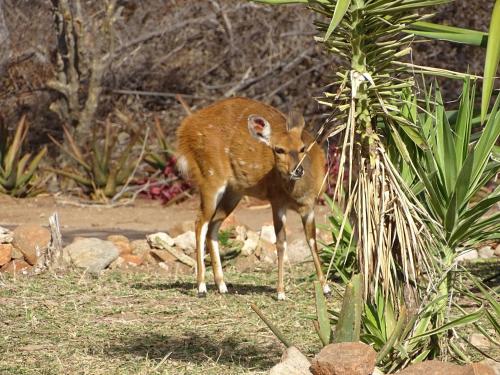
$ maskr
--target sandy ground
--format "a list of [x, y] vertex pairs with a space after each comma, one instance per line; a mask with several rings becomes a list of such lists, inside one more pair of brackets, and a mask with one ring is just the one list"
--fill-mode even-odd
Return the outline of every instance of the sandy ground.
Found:
[[[76, 236], [93, 236], [103, 238], [110, 234], [120, 233], [126, 235], [131, 239], [142, 239], [147, 234], [159, 231], [167, 231], [181, 223], [195, 220], [199, 204], [197, 199], [193, 198], [180, 203], [165, 207], [158, 201], [139, 199], [127, 206], [110, 207], [95, 205], [82, 204], [70, 197], [62, 197], [40, 196], [36, 198], [20, 199], [15, 199], [5, 196], [0, 196], [0, 226], [12, 228], [20, 224], [34, 224], [47, 225], [49, 216], [54, 212], [58, 212], [63, 238], [69, 240]], [[254, 200], [240, 203], [235, 211], [236, 221], [254, 230], [258, 230], [263, 225], [272, 224], [272, 216], [270, 206], [265, 206], [266, 202]], [[289, 211], [287, 221], [287, 232], [289, 240], [303, 237], [302, 225], [299, 217], [296, 213]], [[327, 208], [323, 206], [317, 206], [317, 223], [325, 223]]]

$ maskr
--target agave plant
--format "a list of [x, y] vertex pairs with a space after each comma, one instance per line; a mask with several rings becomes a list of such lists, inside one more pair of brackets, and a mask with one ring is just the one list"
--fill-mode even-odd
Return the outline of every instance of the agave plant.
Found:
[[132, 150], [141, 138], [141, 130], [136, 130], [131, 132], [130, 138], [125, 146], [118, 145], [118, 128], [113, 126], [108, 120], [103, 128], [94, 127], [90, 144], [78, 145], [71, 132], [66, 126], [63, 128], [66, 139], [68, 145], [63, 145], [51, 136], [51, 140], [74, 162], [74, 166], [61, 169], [49, 168], [54, 172], [73, 181], [83, 189], [84, 193], [89, 194], [92, 199], [105, 201], [114, 197], [118, 192], [133, 176], [134, 169], [140, 161], [135, 158]]
[[13, 135], [9, 137], [9, 132], [7, 127], [4, 123], [0, 121], [0, 193], [7, 194], [17, 197], [23, 197], [37, 194], [40, 190], [40, 185], [37, 181], [36, 172], [42, 159], [45, 155], [47, 151], [46, 147], [42, 148], [33, 158], [31, 153], [23, 153], [22, 147], [28, 133], [29, 128], [24, 115], [20, 120]]

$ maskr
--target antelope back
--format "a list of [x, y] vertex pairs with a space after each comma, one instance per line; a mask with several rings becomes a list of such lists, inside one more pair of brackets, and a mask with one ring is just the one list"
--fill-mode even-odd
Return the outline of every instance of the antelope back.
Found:
[[[277, 171], [276, 177], [285, 180], [309, 180], [302, 183], [311, 185], [311, 179], [321, 179], [324, 168], [324, 156], [319, 146], [315, 144], [306, 156], [304, 153], [313, 139], [307, 132], [303, 131], [304, 123], [303, 117], [297, 113], [291, 113], [288, 118], [276, 109], [263, 103], [245, 98], [230, 98], [216, 103], [192, 114], [183, 121], [177, 132], [179, 160], [177, 165], [200, 186], [208, 184], [216, 188], [223, 182], [227, 182], [235, 189], [247, 189], [267, 181], [272, 171]], [[314, 172], [319, 166], [319, 174]]]

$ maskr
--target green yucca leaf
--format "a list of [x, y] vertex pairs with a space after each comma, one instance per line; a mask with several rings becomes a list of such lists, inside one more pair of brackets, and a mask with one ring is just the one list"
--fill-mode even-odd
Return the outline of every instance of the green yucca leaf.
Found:
[[352, 0], [338, 0], [335, 6], [335, 9], [332, 18], [325, 35], [324, 40], [328, 40], [335, 29], [339, 24], [343, 18], [346, 13], [346, 12], [350, 5], [351, 1]]
[[484, 76], [482, 92], [481, 113], [481, 121], [483, 124], [486, 120], [486, 115], [488, 111], [496, 73], [500, 62], [500, 0], [496, 0], [492, 14], [489, 30], [489, 36], [486, 53], [484, 68]]
[[443, 25], [422, 21], [418, 21], [411, 24], [405, 32], [428, 38], [467, 44], [486, 47], [489, 34], [479, 31]]
[[[474, 97], [470, 94], [475, 92], [475, 85], [471, 90], [470, 82], [470, 78], [466, 78], [461, 94], [461, 98], [456, 120], [454, 125], [454, 129], [456, 134], [456, 148], [455, 152], [457, 164], [459, 167], [464, 161], [467, 154], [470, 137], [472, 121], [471, 121]], [[448, 119], [449, 122], [449, 116], [445, 115]]]
[[437, 328], [428, 331], [419, 335], [415, 335], [407, 340], [412, 341], [419, 339], [428, 337], [449, 331], [450, 329], [457, 328], [461, 326], [468, 325], [478, 321], [478, 320], [482, 318], [485, 313], [485, 309], [481, 308], [474, 312], [464, 315]]

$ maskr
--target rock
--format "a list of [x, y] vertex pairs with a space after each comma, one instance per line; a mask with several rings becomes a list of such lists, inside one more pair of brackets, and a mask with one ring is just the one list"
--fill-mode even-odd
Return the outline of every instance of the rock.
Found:
[[109, 267], [111, 269], [123, 268], [126, 267], [126, 264], [124, 259], [120, 256], [110, 264]]
[[122, 258], [127, 265], [135, 267], [138, 266], [142, 265], [144, 261], [142, 258], [136, 255], [130, 254], [124, 254], [119, 257]]
[[484, 258], [482, 259], [491, 258], [494, 256], [494, 250], [490, 247], [492, 246], [482, 246], [478, 251], [479, 258]]
[[196, 241], [195, 232], [193, 231], [188, 231], [174, 238], [174, 240], [175, 246], [181, 249], [187, 254], [192, 254], [195, 252], [196, 246]]
[[9, 230], [5, 228], [0, 226], [0, 244], [11, 243], [13, 239], [13, 233]]
[[500, 362], [498, 362], [488, 358], [489, 359], [485, 359], [479, 363], [490, 368], [491, 369], [492, 369], [494, 375], [500, 375]]
[[235, 262], [234, 265], [235, 269], [239, 272], [242, 272], [253, 271], [259, 262], [258, 258], [253, 254], [248, 255], [250, 256], [241, 256], [237, 257]]
[[120, 251], [120, 255], [127, 254], [131, 254], [132, 252], [132, 248], [129, 240], [126, 236], [120, 235], [111, 235], [107, 237], [107, 240], [112, 242], [118, 249]]
[[96, 238], [86, 238], [82, 240], [74, 242], [63, 249], [63, 256], [66, 260], [70, 259], [73, 264], [80, 268], [85, 268], [91, 273], [97, 274], [103, 270], [115, 260], [119, 257], [119, 250], [111, 241], [107, 241]]
[[477, 259], [478, 257], [478, 251], [474, 249], [467, 249], [460, 253], [456, 258], [457, 261], [459, 262], [464, 261]]
[[500, 257], [500, 245], [499, 243], [496, 247], [494, 252], [495, 256]]
[[13, 248], [11, 244], [0, 244], [0, 266], [2, 266], [11, 261]]
[[420, 375], [424, 374], [429, 375], [473, 375], [468, 368], [454, 364], [432, 360], [418, 363], [411, 365], [405, 369], [397, 373], [397, 375]]
[[223, 222], [220, 228], [220, 230], [227, 231], [225, 230], [230, 230], [234, 228], [238, 225], [238, 221], [234, 213], [231, 213]]
[[480, 349], [488, 349], [491, 347], [491, 343], [488, 339], [487, 337], [480, 333], [473, 333], [469, 336], [469, 340], [472, 345], [477, 347]]
[[274, 228], [272, 225], [266, 225], [261, 227], [260, 237], [261, 239], [271, 243], [271, 244], [275, 244], [276, 242], [276, 236]]
[[482, 363], [474, 363], [466, 366], [466, 368], [469, 372], [466, 374], [475, 375], [496, 375], [494, 369], [487, 365]]
[[259, 259], [261, 262], [269, 264], [275, 264], [277, 260], [277, 253], [275, 245], [265, 240], [261, 239], [259, 242], [259, 244], [255, 254]]
[[296, 348], [292, 346], [286, 349], [281, 358], [281, 362], [276, 365], [270, 370], [269, 375], [304, 375], [313, 374], [309, 371], [310, 363], [307, 357], [303, 354]]
[[38, 225], [30, 224], [20, 225], [14, 230], [12, 244], [23, 253], [24, 257], [29, 264], [34, 265], [38, 257], [37, 254], [37, 249], [41, 252], [45, 251], [50, 243], [51, 237], [50, 231], [47, 229]]
[[32, 267], [31, 265], [24, 260], [16, 259], [14, 259], [0, 268], [0, 272], [13, 273], [20, 273], [27, 274], [28, 272]]
[[24, 261], [24, 256], [21, 252], [21, 251], [14, 247], [13, 246], [12, 251], [11, 258], [14, 259], [23, 259]]
[[109, 235], [107, 238], [107, 240], [113, 242], [113, 243], [118, 242], [123, 242], [130, 243], [129, 239], [126, 236], [118, 234], [113, 234], [115, 235]]
[[160, 232], [146, 236], [149, 243], [152, 247], [162, 248], [162, 242], [171, 247], [175, 246], [175, 242], [172, 237], [170, 237], [167, 233], [163, 232]]
[[293, 264], [305, 262], [309, 258], [311, 258], [311, 252], [305, 240], [300, 239], [296, 239], [289, 244], [286, 251], [287, 257], [289, 262]]
[[237, 241], [244, 242], [247, 238], [247, 233], [248, 231], [246, 227], [242, 225], [238, 225], [240, 226], [236, 226], [235, 231], [234, 229], [235, 235], [235, 240]]
[[173, 263], [177, 261], [176, 257], [172, 255], [169, 251], [165, 250], [154, 249], [150, 251], [150, 253], [155, 260], [159, 263], [160, 262], [169, 263]]
[[247, 237], [243, 244], [241, 251], [241, 255], [248, 256], [254, 253], [259, 245], [259, 236], [256, 232], [250, 231], [246, 232]]
[[195, 225], [194, 221], [184, 221], [184, 222], [177, 224], [169, 229], [168, 232], [172, 237], [175, 237], [189, 231], [195, 231]]
[[360, 342], [352, 342], [350, 343], [344, 343], [330, 344], [326, 346], [313, 358], [310, 370], [315, 375], [371, 375], [375, 367], [376, 357], [376, 353], [372, 347]]

